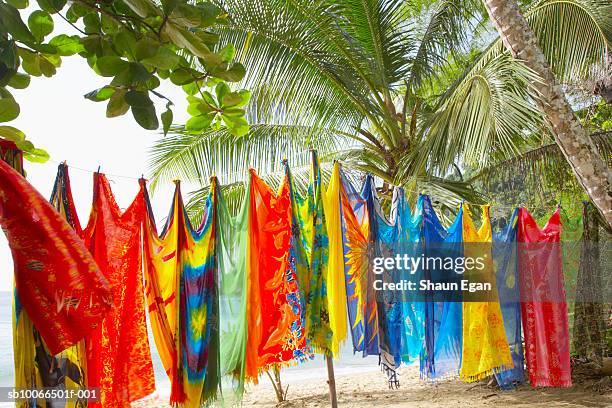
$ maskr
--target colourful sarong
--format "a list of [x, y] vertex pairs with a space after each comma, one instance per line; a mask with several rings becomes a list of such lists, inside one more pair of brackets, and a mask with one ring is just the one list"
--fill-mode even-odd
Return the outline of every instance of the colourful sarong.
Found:
[[[457, 296], [456, 292], [439, 291], [426, 295], [425, 310], [425, 346], [421, 354], [420, 363], [421, 377], [426, 378], [436, 379], [449, 374], [458, 374], [461, 360], [462, 338], [462, 306], [461, 299], [450, 297]], [[434, 210], [429, 197], [425, 195], [423, 203], [423, 230], [425, 253], [426, 258], [456, 258], [463, 257], [462, 230], [463, 207], [460, 208], [452, 225], [447, 230], [442, 226]], [[424, 278], [434, 283], [459, 285], [460, 275], [452, 271], [446, 271], [435, 264], [424, 268]]]
[[98, 327], [112, 304], [110, 287], [91, 256], [76, 233], [55, 209], [16, 171], [0, 159], [0, 223], [7, 237], [14, 261], [16, 293], [20, 303], [45, 342], [51, 354], [57, 354], [75, 344]]
[[368, 251], [368, 234], [369, 230], [367, 213], [365, 202], [351, 184], [344, 174], [340, 170], [341, 180], [340, 193], [342, 217], [342, 228], [344, 263], [344, 269], [347, 305], [353, 348], [354, 352], [363, 352], [365, 347], [365, 310], [367, 275], [369, 266]]
[[153, 217], [149, 215], [147, 224], [148, 228], [144, 231], [147, 281], [147, 292], [153, 333], [163, 364], [172, 383], [170, 403], [186, 407], [198, 407], [216, 398], [220, 379], [219, 330], [219, 308], [215, 252], [216, 202], [216, 182], [213, 178], [210, 194], [207, 199], [202, 225], [197, 231], [193, 229], [185, 211], [178, 181], [176, 187], [172, 208], [162, 233], [159, 237], [153, 228]]
[[499, 387], [505, 390], [509, 390], [524, 382], [524, 356], [522, 342], [520, 297], [518, 271], [517, 234], [518, 208], [516, 209], [507, 225], [498, 232], [493, 233], [493, 255], [496, 268], [496, 279], [504, 325], [514, 367], [495, 374]]
[[115, 407], [129, 407], [131, 402], [142, 398], [156, 391], [147, 332], [143, 292], [141, 237], [141, 226], [146, 214], [144, 197], [141, 191], [127, 209], [122, 212], [116, 202], [108, 181], [102, 173], [94, 173], [94, 197], [91, 215], [87, 226], [83, 231], [84, 241], [111, 286], [114, 306], [101, 325], [86, 338], [87, 354], [87, 387], [100, 387], [100, 402], [88, 406]]
[[297, 191], [292, 181], [287, 164], [285, 163], [286, 171], [289, 178], [292, 208], [292, 233], [291, 244], [296, 263], [296, 272], [301, 295], [304, 299], [302, 308], [305, 312], [304, 323], [308, 344], [316, 351], [326, 355], [331, 355], [333, 334], [330, 325], [328, 298], [327, 270], [329, 249], [329, 241], [324, 210], [321, 178], [321, 174], [317, 157], [313, 152], [310, 181], [306, 197], [302, 197]]
[[482, 258], [484, 269], [480, 271], [476, 268], [466, 268], [464, 277], [472, 283], [487, 283], [491, 284], [492, 289], [490, 294], [481, 293], [475, 297], [488, 297], [488, 301], [463, 301], [463, 334], [460, 375], [461, 379], [468, 382], [478, 381], [503, 370], [514, 367], [507, 340], [494, 277], [492, 253], [492, 231], [489, 213], [489, 206], [482, 206], [481, 227], [477, 230], [473, 222], [469, 205], [464, 205], [463, 226], [464, 256], [466, 260]]
[[522, 318], [525, 340], [525, 353], [530, 382], [533, 387], [568, 387], [572, 385], [571, 376], [569, 339], [569, 328], [562, 268], [562, 260], [560, 242], [561, 227], [559, 209], [552, 216], [541, 231], [535, 221], [526, 209], [520, 208], [519, 213], [518, 231], [519, 251], [519, 270], [521, 297]]
[[257, 383], [258, 374], [276, 364], [286, 364], [303, 359], [306, 342], [301, 320], [301, 309], [295, 263], [290, 254], [291, 228], [291, 210], [289, 178], [285, 176], [277, 195], [251, 168], [249, 232], [248, 302], [247, 307], [248, 323], [246, 359], [246, 379]]
[[333, 334], [332, 343], [332, 350], [334, 357], [338, 357], [341, 345], [346, 339], [348, 334], [347, 307], [343, 242], [343, 231], [342, 227], [340, 194], [341, 184], [339, 163], [335, 162], [333, 167], [328, 189], [322, 188], [324, 209], [329, 246], [329, 252], [327, 268], [328, 300], [330, 327]]

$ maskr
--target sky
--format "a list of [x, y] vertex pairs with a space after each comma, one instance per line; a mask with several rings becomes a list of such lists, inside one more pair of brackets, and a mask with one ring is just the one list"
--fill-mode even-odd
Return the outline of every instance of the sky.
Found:
[[[83, 95], [108, 83], [111, 79], [97, 76], [88, 66], [86, 60], [78, 56], [63, 58], [62, 65], [53, 78], [33, 78], [29, 87], [24, 90], [10, 90], [22, 108], [18, 119], [2, 125], [11, 125], [25, 132], [28, 139], [37, 147], [43, 148], [49, 152], [51, 160], [44, 164], [25, 162], [28, 181], [46, 197], [50, 197], [58, 163], [66, 159], [69, 168], [74, 199], [81, 224], [86, 225], [91, 206], [94, 171], [101, 165], [101, 172], [107, 174], [120, 208], [127, 208], [138, 191], [138, 179], [143, 173], [147, 178], [148, 162], [147, 154], [154, 141], [163, 136], [157, 131], [148, 131], [140, 128], [129, 112], [122, 117], [109, 119], [105, 117], [106, 103], [85, 100]], [[4, 235], [0, 233], [0, 291], [12, 291], [13, 267], [9, 247]], [[188, 116], [186, 112], [187, 104], [183, 90], [167, 81], [158, 90], [174, 102], [174, 122], [184, 124]], [[173, 184], [158, 187], [152, 200], [153, 209], [157, 220], [164, 219], [171, 203]], [[52, 35], [60, 34], [61, 23], [56, 20], [56, 30]], [[158, 114], [163, 111], [165, 104], [160, 101], [158, 105]], [[71, 33], [71, 28], [61, 27], [62, 32]], [[135, 178], [117, 177], [126, 176]]]

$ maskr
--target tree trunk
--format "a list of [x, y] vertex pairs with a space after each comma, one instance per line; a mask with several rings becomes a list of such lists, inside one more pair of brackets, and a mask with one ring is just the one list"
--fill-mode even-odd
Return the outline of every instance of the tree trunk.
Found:
[[606, 165], [599, 154], [593, 142], [574, 114], [562, 91], [561, 85], [557, 83], [544, 54], [538, 44], [536, 36], [521, 13], [516, 0], [483, 0], [490, 17], [498, 32], [505, 46], [512, 54], [514, 58], [521, 60], [544, 80], [533, 85], [541, 95], [539, 102], [540, 106], [552, 128], [556, 143], [573, 170], [578, 180], [608, 224], [612, 227], [612, 172]]

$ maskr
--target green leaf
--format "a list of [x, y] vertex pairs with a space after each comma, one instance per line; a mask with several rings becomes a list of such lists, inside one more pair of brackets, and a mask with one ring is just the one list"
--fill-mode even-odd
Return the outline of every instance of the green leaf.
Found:
[[113, 77], [117, 75], [126, 69], [129, 63], [117, 56], [105, 56], [97, 59], [96, 66], [100, 74], [105, 77]]
[[178, 3], [178, 0], [161, 0], [163, 10], [165, 15], [169, 16], [176, 7]]
[[230, 133], [236, 136], [242, 136], [246, 135], [249, 131], [249, 127], [248, 123], [244, 117], [240, 116], [229, 116], [222, 114], [223, 121], [225, 125]]
[[191, 96], [195, 95], [199, 92], [200, 88], [196, 82], [194, 82], [182, 86], [182, 88], [186, 94]]
[[30, 76], [26, 74], [20, 73], [18, 72], [13, 75], [10, 79], [8, 83], [8, 87], [9, 86], [16, 89], [24, 89], [28, 87], [30, 83]]
[[145, 129], [150, 130], [154, 130], [158, 128], [159, 124], [154, 105], [152, 104], [143, 107], [137, 106], [132, 106], [132, 113], [134, 118], [139, 125]]
[[99, 102], [107, 100], [113, 96], [116, 92], [115, 88], [106, 86], [99, 89], [90, 92], [84, 95], [85, 98], [95, 102]]
[[38, 163], [44, 163], [48, 161], [50, 157], [49, 153], [46, 151], [42, 149], [38, 148], [33, 148], [26, 151], [24, 151], [24, 158], [29, 161], [31, 162]]
[[20, 142], [25, 140], [25, 134], [20, 130], [14, 127], [10, 126], [0, 126], [0, 137], [1, 137], [7, 140], [15, 142]]
[[106, 117], [111, 118], [121, 116], [125, 114], [129, 109], [129, 105], [125, 102], [124, 97], [127, 91], [123, 90], [117, 90], [110, 99], [108, 105], [107, 104]]
[[49, 44], [56, 47], [57, 53], [62, 56], [70, 56], [84, 51], [85, 49], [80, 40], [79, 36], [69, 36], [64, 34], [60, 34], [49, 41]]
[[0, 31], [7, 31], [12, 37], [12, 38], [20, 42], [31, 43], [36, 41], [34, 37], [25, 24], [16, 8], [8, 4], [0, 2]]
[[90, 12], [83, 17], [83, 21], [85, 30], [85, 32], [89, 34], [102, 32], [101, 31], [102, 26], [99, 15], [96, 13]]
[[53, 14], [57, 13], [63, 9], [67, 2], [67, 0], [37, 0], [37, 2], [42, 10], [43, 10], [51, 14]]
[[113, 42], [118, 51], [124, 56], [132, 59], [136, 59], [136, 47], [137, 41], [133, 34], [125, 30], [120, 32], [114, 37]]
[[132, 107], [146, 107], [154, 104], [146, 92], [131, 90], [125, 95], [125, 99], [126, 103]]
[[200, 3], [196, 6], [200, 9], [200, 16], [201, 20], [200, 27], [201, 28], [209, 27], [215, 24], [217, 18], [221, 12], [221, 9], [217, 6], [209, 2], [204, 3]]
[[202, 19], [201, 12], [197, 6], [186, 3], [178, 3], [174, 9], [170, 17], [173, 23], [178, 25], [182, 27], [193, 28], [200, 27]]
[[190, 118], [187, 122], [185, 126], [186, 130], [192, 133], [198, 133], [209, 127], [216, 115], [216, 111], [215, 113], [209, 113], [204, 115], [200, 115]]
[[56, 66], [48, 59], [44, 56], [40, 55], [42, 56], [39, 56], [39, 65], [41, 73], [45, 76], [48, 77], [55, 75], [56, 71]]
[[173, 69], [179, 64], [180, 58], [175, 51], [171, 50], [167, 46], [162, 46], [157, 49], [157, 53], [153, 57], [146, 58], [141, 61], [143, 64], [150, 65], [156, 68], [164, 70], [168, 70]]
[[169, 107], [166, 111], [161, 114], [161, 118], [163, 127], [163, 131], [164, 135], [167, 135], [173, 120], [173, 113], [172, 111]]
[[151, 75], [142, 64], [138, 63], [130, 62], [127, 68], [117, 75], [111, 82], [111, 86], [127, 86], [140, 84], [146, 82], [151, 76]]
[[185, 85], [189, 83], [194, 82], [194, 76], [197, 72], [189, 68], [179, 68], [174, 70], [170, 76], [170, 81], [176, 85]]
[[246, 69], [243, 65], [239, 63], [235, 63], [229, 69], [225, 70], [216, 69], [209, 72], [214, 76], [230, 82], [237, 82], [243, 79], [246, 73]]
[[18, 117], [20, 112], [20, 108], [17, 102], [12, 98], [4, 98], [0, 100], [0, 122], [8, 122], [13, 120]]
[[154, 57], [157, 53], [160, 46], [159, 42], [156, 40], [151, 38], [145, 37], [138, 41], [135, 48], [135, 56], [136, 60], [141, 61], [145, 59]]
[[24, 9], [28, 7], [29, 3], [29, 1], [27, 0], [6, 0], [7, 3], [19, 9]]
[[245, 106], [249, 102], [251, 97], [251, 92], [244, 90], [236, 92], [232, 92], [229, 94], [225, 95], [222, 101], [222, 107], [232, 107], [237, 108]]
[[219, 56], [222, 58], [223, 62], [230, 62], [235, 56], [235, 48], [233, 44], [229, 44], [224, 47], [218, 52]]
[[29, 74], [35, 76], [41, 76], [42, 74], [40, 66], [40, 58], [39, 54], [33, 52], [23, 48], [21, 48], [18, 52], [22, 59], [22, 63], [21, 65], [24, 70]]
[[46, 36], [52, 32], [54, 27], [54, 23], [52, 18], [47, 12], [40, 10], [36, 10], [29, 16], [28, 21], [28, 25], [32, 34], [38, 42], [42, 42]]
[[226, 83], [222, 82], [217, 85], [215, 89], [217, 100], [221, 107], [225, 96], [231, 93], [231, 91], [229, 87]]

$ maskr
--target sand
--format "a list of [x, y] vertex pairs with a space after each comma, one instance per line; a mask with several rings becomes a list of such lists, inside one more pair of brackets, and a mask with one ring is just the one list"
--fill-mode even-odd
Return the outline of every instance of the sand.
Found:
[[[339, 375], [336, 377], [339, 407], [415, 407], [441, 407], [445, 408], [456, 407], [534, 407], [538, 408], [569, 407], [612, 407], [612, 393], [599, 394], [579, 385], [568, 389], [533, 389], [527, 385], [510, 392], [503, 392], [484, 383], [466, 384], [456, 379], [442, 381], [435, 384], [420, 381], [417, 367], [402, 367], [399, 371], [400, 389], [389, 389], [385, 376], [381, 372], [375, 371]], [[264, 375], [259, 385], [247, 387], [243, 407], [329, 407], [328, 387], [325, 378], [309, 379], [302, 381], [295, 377], [288, 379], [288, 401], [278, 404], [270, 381]], [[167, 407], [167, 395], [163, 392], [134, 406], [149, 408]]]

